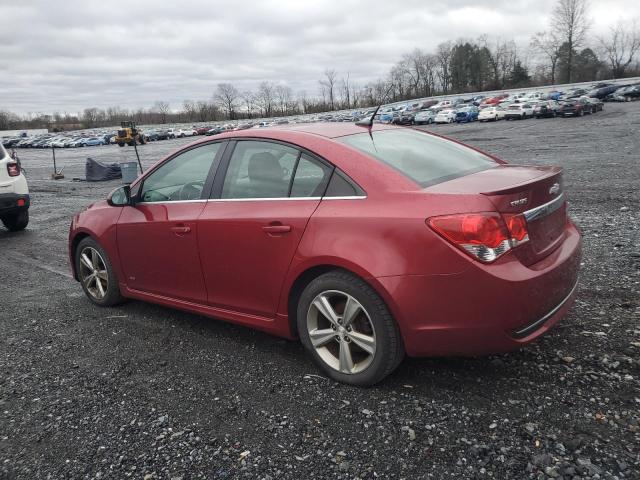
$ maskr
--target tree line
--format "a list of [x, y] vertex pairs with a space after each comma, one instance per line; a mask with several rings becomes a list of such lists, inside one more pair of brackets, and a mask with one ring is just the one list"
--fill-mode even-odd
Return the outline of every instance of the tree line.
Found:
[[607, 34], [587, 41], [590, 25], [587, 0], [559, 0], [551, 13], [548, 30], [537, 32], [526, 47], [519, 46], [513, 41], [483, 35], [474, 40], [463, 39], [441, 43], [432, 53], [418, 48], [402, 56], [385, 77], [360, 85], [351, 80], [349, 72], [340, 76], [335, 69], [326, 68], [318, 82], [317, 92], [309, 93], [305, 90], [294, 92], [285, 84], [264, 81], [254, 90], [242, 90], [230, 83], [219, 83], [210, 99], [202, 100], [185, 100], [179, 107], [162, 100], [147, 109], [128, 110], [116, 106], [104, 109], [88, 108], [78, 114], [29, 115], [23, 116], [0, 110], [0, 130], [16, 128], [88, 128], [118, 125], [121, 120], [133, 120], [141, 124], [183, 123], [249, 119], [315, 113], [354, 108], [366, 108], [382, 104], [430, 96], [599, 80], [606, 78], [620, 78], [640, 75], [640, 63], [637, 58], [640, 47], [640, 32], [637, 21], [620, 21], [610, 28]]

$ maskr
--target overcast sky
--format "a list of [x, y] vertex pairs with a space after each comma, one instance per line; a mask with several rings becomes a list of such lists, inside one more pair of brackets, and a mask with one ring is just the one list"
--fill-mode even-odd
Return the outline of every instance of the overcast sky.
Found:
[[[545, 28], [555, 0], [234, 0], [227, 1], [103, 0], [0, 0], [0, 56], [4, 68], [0, 78], [0, 108], [22, 114], [30, 112], [77, 112], [90, 106], [104, 107], [118, 105], [126, 108], [149, 107], [157, 100], [169, 101], [173, 109], [180, 108], [184, 99], [210, 99], [218, 82], [231, 82], [241, 90], [254, 88], [262, 80], [288, 84], [295, 92], [304, 89], [311, 95], [318, 94], [318, 80], [325, 68], [334, 68], [340, 76], [348, 72], [358, 85], [383, 76], [401, 56], [417, 47], [432, 52], [438, 43], [463, 37], [475, 39], [482, 34], [514, 40], [524, 49], [533, 33]], [[590, 0], [590, 13], [592, 20], [591, 41], [620, 18], [640, 17], [640, 2], [636, 0]]]

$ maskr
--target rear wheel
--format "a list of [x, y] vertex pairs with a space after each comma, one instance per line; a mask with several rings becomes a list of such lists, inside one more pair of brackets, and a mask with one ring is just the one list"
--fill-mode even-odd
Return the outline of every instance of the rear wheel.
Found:
[[17, 231], [24, 230], [27, 226], [29, 221], [29, 217], [28, 210], [23, 210], [17, 213], [9, 214], [5, 215], [1, 220], [4, 225], [8, 230], [13, 231]]
[[75, 262], [78, 278], [87, 297], [94, 303], [101, 306], [110, 306], [118, 304], [122, 302], [123, 298], [120, 292], [118, 281], [107, 254], [97, 242], [88, 236], [82, 240], [77, 247], [75, 253]]
[[119, 143], [117, 144], [121, 147], [124, 147], [124, 143], [117, 142]]
[[348, 384], [365, 386], [377, 383], [388, 375], [397, 367], [404, 357], [404, 350], [398, 327], [380, 296], [363, 280], [347, 272], [333, 271], [320, 276], [309, 283], [301, 295], [297, 308], [297, 325], [302, 343], [310, 353], [315, 363], [332, 379]]

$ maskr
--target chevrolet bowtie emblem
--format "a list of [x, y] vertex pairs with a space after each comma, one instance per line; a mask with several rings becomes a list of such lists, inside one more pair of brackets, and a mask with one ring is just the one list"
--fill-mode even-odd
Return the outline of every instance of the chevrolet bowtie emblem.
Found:
[[559, 183], [555, 183], [550, 187], [549, 192], [549, 194], [553, 195], [557, 194], [560, 190], [560, 185]]

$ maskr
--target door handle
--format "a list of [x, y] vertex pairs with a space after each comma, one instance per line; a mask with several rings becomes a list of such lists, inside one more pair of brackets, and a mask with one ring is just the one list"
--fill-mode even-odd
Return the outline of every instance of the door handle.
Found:
[[190, 233], [192, 229], [188, 226], [182, 225], [178, 225], [180, 226], [174, 226], [170, 228], [171, 231], [179, 235], [184, 234]]
[[291, 226], [289, 225], [268, 225], [270, 226], [266, 226], [262, 227], [263, 231], [269, 234], [276, 234], [287, 233], [291, 231]]

